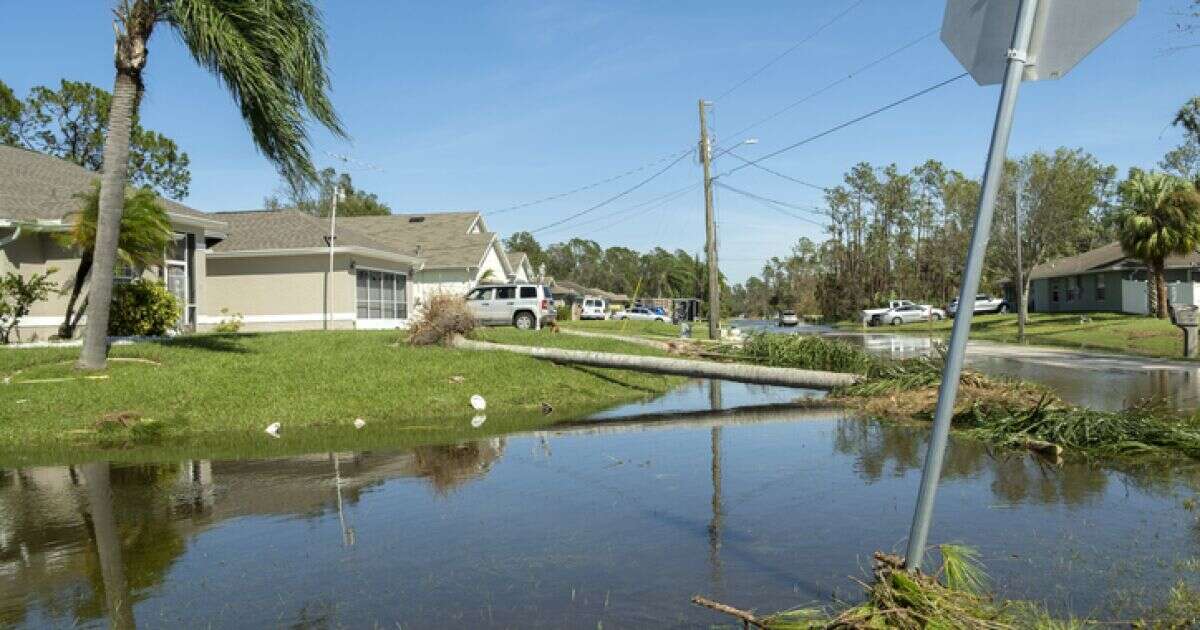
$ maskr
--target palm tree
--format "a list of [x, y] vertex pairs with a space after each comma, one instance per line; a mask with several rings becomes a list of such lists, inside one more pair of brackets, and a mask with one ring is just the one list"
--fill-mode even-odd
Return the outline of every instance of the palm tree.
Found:
[[1167, 293], [1165, 281], [1165, 259], [1174, 255], [1185, 255], [1195, 251], [1200, 244], [1200, 196], [1193, 185], [1185, 180], [1165, 174], [1134, 169], [1120, 187], [1121, 207], [1118, 221], [1120, 242], [1124, 253], [1145, 263], [1151, 275], [1154, 288], [1152, 294], [1155, 315], [1160, 319], [1167, 318]]
[[286, 181], [316, 181], [316, 174], [308, 147], [307, 117], [315, 120], [340, 137], [347, 135], [328, 97], [327, 52], [320, 14], [312, 0], [116, 0], [114, 16], [116, 74], [109, 118], [110, 124], [105, 141], [92, 279], [88, 296], [91, 312], [78, 365], [82, 369], [102, 369], [106, 364], [106, 335], [126, 184], [131, 125], [144, 90], [142, 74], [147, 62], [148, 45], [155, 26], [162, 24], [172, 29], [197, 63], [221, 80], [237, 104], [258, 149], [275, 164]]
[[[120, 226], [117, 257], [121, 264], [137, 269], [146, 268], [162, 264], [165, 252], [173, 240], [173, 231], [168, 217], [155, 194], [149, 188], [127, 190]], [[97, 180], [89, 192], [78, 195], [81, 202], [81, 211], [76, 215], [69, 231], [60, 234], [58, 240], [62, 246], [80, 251], [80, 262], [75, 274], [63, 322], [59, 329], [59, 337], [71, 339], [87, 307], [86, 303], [77, 309], [78, 300], [93, 265], [97, 220], [99, 213], [100, 185]]]

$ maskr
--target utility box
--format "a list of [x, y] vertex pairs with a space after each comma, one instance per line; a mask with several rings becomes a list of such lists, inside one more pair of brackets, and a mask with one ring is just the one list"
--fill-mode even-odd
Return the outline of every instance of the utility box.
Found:
[[1187, 305], [1171, 306], [1170, 311], [1172, 322], [1183, 331], [1184, 341], [1184, 357], [1195, 358], [1198, 353], [1198, 330], [1200, 330], [1200, 306]]

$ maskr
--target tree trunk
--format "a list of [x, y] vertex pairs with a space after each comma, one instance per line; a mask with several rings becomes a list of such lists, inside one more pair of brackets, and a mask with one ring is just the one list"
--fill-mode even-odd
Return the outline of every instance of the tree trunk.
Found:
[[139, 77], [121, 70], [119, 61], [110, 110], [108, 133], [105, 140], [104, 155], [92, 276], [88, 294], [88, 302], [91, 310], [77, 367], [86, 370], [98, 370], [106, 367], [107, 336], [121, 219], [123, 210], [129, 158], [131, 126], [138, 105], [141, 83]]
[[108, 462], [92, 462], [81, 467], [86, 486], [89, 509], [103, 584], [105, 600], [111, 627], [119, 629], [134, 628], [135, 624], [128, 582], [125, 575], [121, 543], [113, 506], [109, 466]]
[[457, 337], [451, 342], [455, 347], [463, 349], [503, 351], [522, 354], [559, 363], [584, 365], [594, 367], [622, 369], [643, 372], [684, 376], [695, 378], [712, 378], [746, 383], [783, 386], [811, 389], [831, 389], [860, 382], [861, 377], [854, 374], [704, 361], [580, 351], [482, 342]]
[[1166, 319], [1168, 316], [1168, 296], [1165, 278], [1165, 267], [1164, 263], [1157, 263], [1154, 267], [1154, 289], [1156, 297], [1156, 316], [1160, 319]]
[[[79, 319], [76, 315], [76, 306], [84, 284], [92, 267], [93, 255], [92, 251], [86, 251], [81, 254], [79, 266], [77, 268], [71, 293], [62, 324], [59, 329], [59, 338], [70, 339], [74, 337], [75, 330]], [[79, 314], [84, 310], [80, 307]]]
[[1018, 296], [1018, 339], [1020, 343], [1025, 343], [1025, 329], [1028, 318], [1028, 312], [1029, 296], [1031, 288], [1031, 281], [1028, 274], [1024, 274], [1023, 281], [1017, 285], [1020, 292]]

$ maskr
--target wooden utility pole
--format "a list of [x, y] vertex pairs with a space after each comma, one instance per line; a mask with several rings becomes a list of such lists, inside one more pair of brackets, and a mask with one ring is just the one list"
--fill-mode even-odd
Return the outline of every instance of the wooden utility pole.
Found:
[[719, 271], [717, 259], [716, 227], [714, 214], [711, 171], [711, 148], [706, 125], [706, 102], [701, 98], [698, 104], [700, 128], [699, 154], [703, 166], [706, 230], [706, 246], [708, 281], [708, 329], [710, 338], [716, 340], [720, 335], [720, 296]]

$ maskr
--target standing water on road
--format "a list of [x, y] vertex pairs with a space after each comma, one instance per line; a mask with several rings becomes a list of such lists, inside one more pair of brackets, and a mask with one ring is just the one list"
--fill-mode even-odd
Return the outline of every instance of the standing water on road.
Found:
[[[1200, 410], [1200, 365], [1164, 360], [1107, 354], [1089, 355], [1068, 349], [1046, 348], [971, 341], [966, 358], [968, 367], [992, 376], [1014, 378], [1049, 387], [1070, 403], [1099, 410], [1122, 410], [1146, 398], [1161, 399], [1182, 410]], [[882, 332], [849, 333], [836, 331], [826, 326], [803, 325], [789, 328], [758, 320], [739, 320], [734, 323], [743, 330], [787, 334], [806, 334], [827, 336], [860, 346], [872, 354], [898, 359], [926, 356], [935, 351], [934, 341], [928, 337]]]
[[[687, 603], [694, 593], [762, 611], [859, 597], [853, 577], [864, 577], [872, 551], [902, 549], [919, 480], [926, 431], [849, 418], [839, 411], [758, 406], [750, 410], [719, 410], [731, 404], [784, 402], [805, 392], [727, 384], [691, 386], [646, 406], [629, 406], [602, 419], [549, 431], [389, 452], [347, 452], [239, 461], [199, 459], [139, 465], [101, 463], [0, 470], [0, 625], [154, 627], [372, 626], [405, 627], [690, 627], [726, 621]], [[976, 546], [1001, 596], [1043, 600], [1057, 613], [1123, 618], [1161, 600], [1175, 581], [1195, 577], [1200, 550], [1194, 499], [1200, 473], [1194, 465], [1118, 469], [1080, 460], [1055, 468], [1021, 453], [994, 455], [976, 441], [952, 440], [931, 539]], [[661, 413], [711, 409], [718, 411], [671, 420]]]

